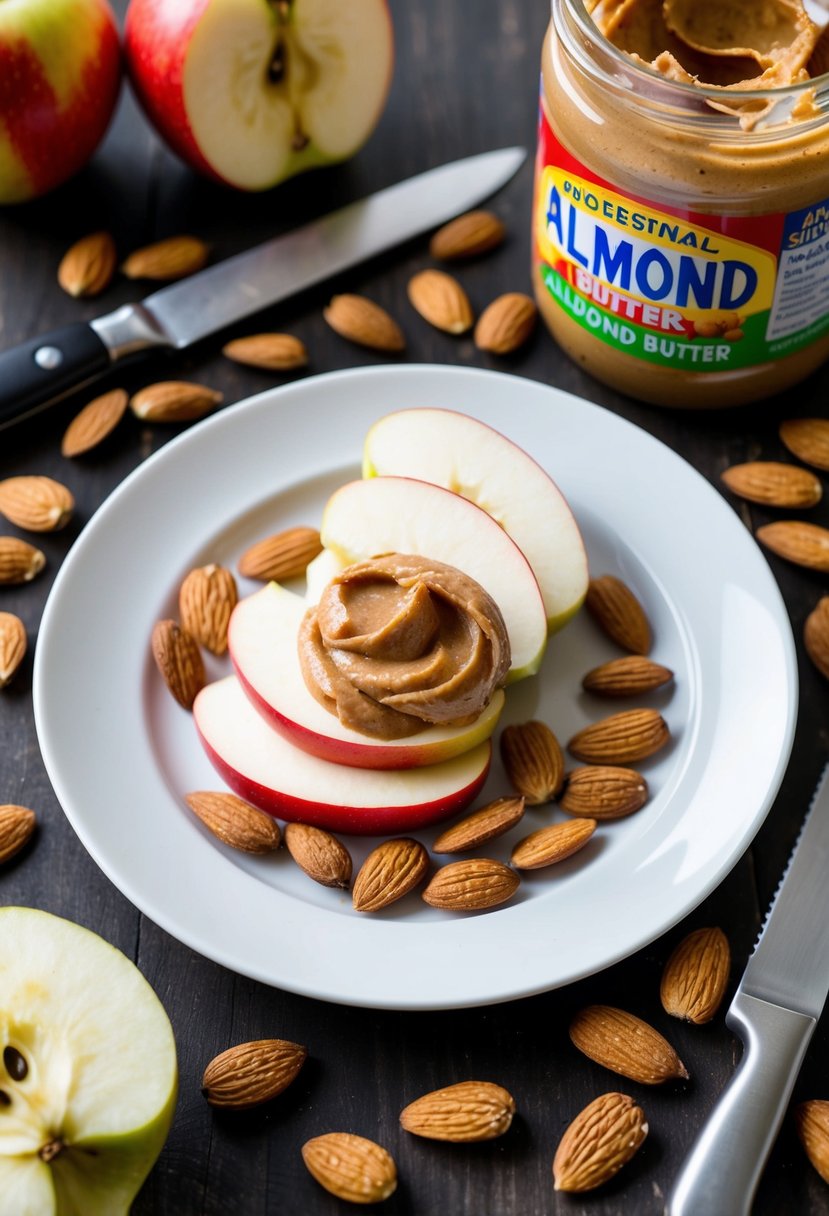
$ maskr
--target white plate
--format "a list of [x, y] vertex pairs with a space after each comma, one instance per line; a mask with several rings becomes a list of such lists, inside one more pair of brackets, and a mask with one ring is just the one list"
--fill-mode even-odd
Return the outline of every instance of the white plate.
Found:
[[[446, 367], [405, 366], [362, 369], [305, 379], [224, 410], [172, 441], [121, 484], [86, 527], [63, 565], [46, 606], [36, 652], [34, 688], [37, 729], [47, 769], [68, 819], [99, 866], [134, 904], [175, 937], [218, 963], [266, 983], [327, 1000], [371, 1007], [438, 1009], [492, 1003], [553, 988], [599, 970], [647, 944], [694, 908], [728, 872], [760, 826], [782, 779], [793, 736], [797, 693], [795, 652], [787, 614], [765, 559], [733, 510], [706, 481], [669, 448], [610, 412], [541, 384], [500, 374]], [[593, 574], [612, 572], [627, 580], [647, 607], [656, 638], [653, 656], [676, 672], [675, 685], [646, 699], [664, 713], [673, 734], [671, 747], [640, 766], [653, 793], [645, 808], [628, 819], [600, 826], [586, 850], [555, 868], [526, 875], [511, 904], [467, 917], [429, 909], [415, 893], [376, 916], [353, 913], [349, 895], [315, 885], [282, 851], [263, 860], [218, 845], [182, 803], [188, 790], [222, 787], [196, 740], [191, 717], [173, 702], [152, 665], [148, 637], [157, 618], [177, 615], [177, 587], [189, 568], [215, 560], [233, 567], [244, 548], [263, 535], [297, 523], [317, 525], [328, 493], [358, 473], [363, 438], [370, 424], [391, 409], [440, 405], [472, 414], [500, 429], [547, 468], [569, 500], [583, 531]], [[584, 612], [550, 641], [541, 675], [510, 688], [505, 722], [542, 717], [565, 742], [576, 728], [620, 707], [582, 694], [580, 676], [615, 652]], [[521, 825], [483, 851], [506, 861], [517, 838], [562, 814], [550, 807], [528, 810]], [[508, 790], [498, 760], [479, 804]], [[372, 841], [350, 837], [356, 870]], [[226, 662], [212, 661], [211, 674], [225, 673]]]

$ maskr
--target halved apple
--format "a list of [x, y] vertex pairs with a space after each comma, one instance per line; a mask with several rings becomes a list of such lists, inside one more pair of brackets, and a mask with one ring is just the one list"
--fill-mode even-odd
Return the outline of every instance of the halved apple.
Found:
[[489, 740], [448, 761], [417, 768], [388, 771], [343, 766], [322, 760], [294, 746], [269, 726], [250, 703], [235, 676], [231, 676], [206, 686], [197, 696], [193, 709], [196, 726], [208, 757], [231, 789], [254, 805], [277, 817], [353, 834], [389, 834], [417, 829], [450, 816], [470, 804], [484, 784], [492, 755]]
[[429, 482], [400, 477], [385, 476], [346, 484], [333, 494], [324, 508], [321, 530], [322, 543], [348, 562], [391, 552], [420, 555], [450, 564], [477, 581], [493, 597], [503, 616], [511, 646], [512, 662], [508, 678], [510, 682], [535, 673], [541, 664], [547, 640], [546, 614], [538, 582], [526, 557], [504, 529], [485, 511], [465, 497]]
[[445, 408], [406, 409], [384, 416], [370, 428], [364, 444], [363, 477], [394, 475], [422, 479], [454, 491], [489, 513], [520, 547], [537, 577], [551, 632], [561, 628], [579, 608], [587, 591], [588, 569], [583, 539], [567, 501], [546, 471], [521, 448], [492, 427], [474, 418]]

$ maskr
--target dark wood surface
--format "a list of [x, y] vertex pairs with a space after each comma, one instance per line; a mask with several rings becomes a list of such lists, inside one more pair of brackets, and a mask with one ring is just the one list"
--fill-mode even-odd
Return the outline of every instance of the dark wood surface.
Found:
[[[0, 434], [0, 474], [47, 473], [68, 484], [77, 499], [77, 515], [67, 530], [40, 538], [49, 568], [29, 587], [1, 589], [0, 607], [20, 614], [30, 633], [30, 653], [15, 682], [0, 694], [0, 800], [34, 807], [41, 825], [34, 844], [0, 872], [0, 903], [36, 905], [87, 925], [127, 952], [154, 986], [173, 1021], [180, 1058], [180, 1097], [170, 1139], [134, 1207], [135, 1216], [253, 1216], [270, 1212], [307, 1216], [346, 1210], [308, 1176], [299, 1146], [324, 1129], [350, 1130], [380, 1140], [399, 1163], [400, 1188], [380, 1211], [417, 1215], [659, 1214], [683, 1156], [739, 1057], [739, 1046], [719, 1018], [704, 1028], [669, 1022], [658, 1003], [659, 972], [673, 944], [693, 926], [720, 924], [733, 949], [733, 991], [829, 750], [826, 684], [802, 650], [803, 621], [825, 588], [825, 580], [772, 558], [797, 642], [801, 685], [799, 718], [792, 758], [778, 797], [756, 840], [719, 889], [671, 932], [625, 962], [569, 988], [494, 1007], [454, 1012], [405, 1014], [334, 1007], [245, 980], [191, 952], [141, 916], [96, 867], [65, 820], [44, 772], [32, 719], [31, 673], [40, 617], [52, 581], [75, 536], [118, 483], [181, 428], [145, 427], [130, 416], [100, 449], [76, 462], [61, 458], [60, 438], [83, 395]], [[473, 4], [392, 0], [398, 58], [389, 104], [374, 138], [350, 164], [305, 176], [265, 196], [241, 196], [196, 178], [158, 144], [126, 89], [115, 123], [94, 161], [76, 180], [45, 200], [0, 212], [0, 342], [4, 347], [48, 328], [107, 310], [134, 297], [135, 287], [120, 279], [100, 301], [74, 302], [58, 288], [54, 271], [70, 242], [98, 226], [112, 229], [122, 253], [161, 236], [190, 231], [209, 240], [217, 260], [352, 199], [446, 160], [516, 142], [534, 147], [539, 53], [547, 15], [544, 0], [479, 0]], [[429, 262], [426, 240], [419, 240], [264, 314], [260, 328], [287, 329], [304, 339], [312, 356], [308, 374], [385, 361], [336, 337], [322, 321], [321, 310], [335, 288], [366, 292], [406, 324], [410, 361], [499, 368], [577, 393], [631, 420], [678, 451], [716, 486], [723, 468], [744, 459], [784, 457], [776, 431], [783, 416], [825, 413], [829, 375], [826, 369], [779, 400], [718, 414], [665, 411], [623, 398], [588, 378], [564, 357], [544, 330], [511, 360], [495, 360], [420, 323], [406, 301], [406, 280]], [[614, 1183], [584, 1199], [554, 1194], [550, 1161], [566, 1123], [598, 1092], [623, 1087], [644, 1104], [652, 1130], [643, 1150]], [[654, 1090], [618, 1080], [577, 1054], [567, 1039], [568, 1018], [592, 1000], [631, 1008], [667, 1032], [693, 1074], [690, 1083]], [[402, 1105], [431, 1088], [471, 1077], [496, 1079], [515, 1095], [520, 1113], [508, 1135], [488, 1145], [465, 1147], [415, 1141], [398, 1128]], [[292, 1088], [269, 1106], [241, 1117], [214, 1114], [199, 1093], [203, 1067], [215, 1053], [236, 1042], [273, 1035], [307, 1043], [311, 1059]], [[478, 309], [503, 290], [529, 290], [531, 167], [530, 160], [494, 203], [510, 230], [505, 247], [463, 269], [463, 279]], [[805, 1159], [788, 1120], [762, 1179], [755, 1210], [764, 1214], [829, 1212], [829, 1192]], [[223, 390], [228, 405], [280, 380], [224, 361], [218, 337], [152, 371], [201, 381]], [[819, 1026], [795, 1092], [796, 1098], [829, 1097], [829, 1032]], [[730, 501], [750, 529], [774, 516]], [[152, 377], [134, 368], [113, 379], [131, 389]], [[647, 486], [630, 487], [648, 510]], [[809, 517], [829, 524], [825, 504]], [[700, 537], [701, 551], [717, 537]]]

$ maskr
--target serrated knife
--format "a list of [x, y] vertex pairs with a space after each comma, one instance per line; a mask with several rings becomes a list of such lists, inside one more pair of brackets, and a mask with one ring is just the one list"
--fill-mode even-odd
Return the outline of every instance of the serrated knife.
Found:
[[439, 225], [469, 209], [506, 184], [527, 157], [524, 148], [512, 147], [468, 157], [414, 176], [151, 294], [141, 302], [129, 304], [90, 322], [75, 323], [0, 353], [0, 429], [106, 374], [120, 360], [163, 349], [180, 350], [248, 316]]
[[829, 764], [817, 787], [810, 809], [754, 949], [727, 1014], [726, 1023], [745, 1044], [742, 1059], [696, 1141], [677, 1178], [667, 1209], [669, 1216], [747, 1216], [764, 1164], [777, 1134], [809, 1042], [829, 991]]

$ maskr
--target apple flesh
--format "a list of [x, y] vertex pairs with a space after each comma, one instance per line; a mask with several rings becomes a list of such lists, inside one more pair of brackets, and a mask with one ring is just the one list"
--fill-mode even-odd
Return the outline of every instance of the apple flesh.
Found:
[[145, 112], [170, 147], [195, 170], [244, 190], [264, 190], [308, 168], [348, 159], [366, 142], [382, 113], [390, 83], [394, 57], [393, 32], [386, 0], [172, 0], [131, 0], [125, 23], [125, 54], [131, 79]]
[[442, 763], [396, 771], [372, 770], [329, 763], [301, 750], [270, 727], [250, 703], [235, 676], [206, 685], [197, 696], [193, 709], [195, 724], [208, 757], [230, 788], [244, 799], [275, 817], [348, 833], [387, 835], [414, 830], [443, 819], [469, 806], [484, 784], [492, 755], [489, 740], [458, 756]]
[[135, 966], [120, 952], [92, 932], [48, 913], [28, 908], [0, 908], [0, 1216], [125, 1216], [165, 1141], [173, 1115], [177, 1089], [176, 1049], [170, 1022], [155, 993]]
[[389, 475], [416, 478], [451, 489], [486, 510], [514, 540], [530, 563], [541, 589], [550, 631], [559, 629], [575, 614], [585, 598], [588, 582], [588, 566], [584, 543], [570, 507], [551, 477], [522, 449], [493, 428], [470, 416], [437, 407], [399, 411], [385, 416], [372, 426], [364, 440], [363, 477]]

